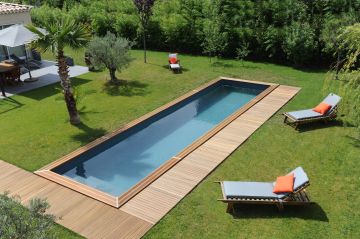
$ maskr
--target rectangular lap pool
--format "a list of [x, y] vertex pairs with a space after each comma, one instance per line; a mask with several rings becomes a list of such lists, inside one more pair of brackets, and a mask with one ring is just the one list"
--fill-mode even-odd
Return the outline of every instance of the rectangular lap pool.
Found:
[[232, 121], [273, 90], [277, 86], [253, 83], [232, 79], [226, 79], [222, 78], [204, 86], [145, 116], [124, 128], [105, 136], [36, 172], [38, 174], [63, 185], [116, 207], [120, 206], [130, 199], [192, 151]]

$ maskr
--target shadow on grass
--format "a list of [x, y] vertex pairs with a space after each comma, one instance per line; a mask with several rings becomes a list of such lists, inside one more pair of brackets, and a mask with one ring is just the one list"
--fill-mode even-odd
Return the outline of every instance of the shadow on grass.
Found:
[[[22, 107], [24, 104], [11, 98], [5, 98], [1, 100], [0, 101], [0, 114], [3, 114], [16, 109]], [[4, 110], [1, 109], [4, 107]]]
[[299, 132], [302, 133], [309, 131], [324, 129], [331, 127], [343, 127], [344, 125], [345, 124], [341, 121], [337, 120], [332, 120], [334, 121], [324, 122], [322, 121], [310, 123], [302, 125], [299, 126], [298, 129]]
[[232, 68], [235, 66], [231, 63], [228, 63], [216, 61], [216, 62], [211, 63], [211, 66], [214, 67], [230, 68]]
[[328, 218], [325, 211], [321, 207], [321, 206], [316, 203], [310, 205], [304, 206], [285, 206], [283, 212], [278, 212], [276, 205], [239, 205], [241, 204], [235, 206], [235, 213], [231, 214], [235, 219], [257, 219], [261, 218], [263, 219], [286, 218], [300, 218], [306, 220], [313, 220], [325, 222], [329, 222]]
[[143, 83], [138, 81], [129, 81], [121, 80], [119, 84], [112, 84], [108, 82], [105, 83], [103, 89], [107, 94], [114, 96], [129, 96], [127, 97], [136, 96], [142, 96], [147, 94], [146, 88], [148, 87], [148, 84]]
[[82, 131], [81, 133], [74, 135], [72, 137], [74, 140], [79, 141], [83, 143], [87, 143], [92, 141], [102, 136], [106, 133], [106, 130], [102, 129], [103, 128], [95, 129], [94, 129], [90, 127], [83, 123], [79, 123], [81, 124], [74, 126], [76, 127]]
[[179, 71], [173, 71], [169, 69], [169, 65], [164, 65], [161, 67], [170, 71], [168, 72], [171, 72], [177, 74], [181, 74], [181, 73], [190, 71], [189, 69], [182, 66], [181, 65], [181, 70]]
[[[34, 89], [20, 94], [21, 95], [25, 97], [40, 101], [44, 99], [59, 93], [62, 91], [60, 84], [60, 82], [57, 82], [52, 84]], [[81, 78], [73, 77], [75, 78], [71, 78], [72, 84], [75, 86], [77, 86], [88, 83], [90, 80], [85, 79]]]
[[87, 115], [92, 114], [99, 114], [103, 112], [91, 110], [88, 110], [86, 106], [81, 106], [79, 109], [78, 107], [78, 111], [81, 117], [81, 119], [88, 119]]
[[351, 141], [351, 145], [353, 145], [355, 147], [360, 148], [360, 137], [348, 136], [345, 137], [347, 138]]

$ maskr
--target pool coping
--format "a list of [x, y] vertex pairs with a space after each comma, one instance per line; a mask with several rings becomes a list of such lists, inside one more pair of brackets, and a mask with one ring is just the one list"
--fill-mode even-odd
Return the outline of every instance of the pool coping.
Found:
[[[173, 167], [189, 154], [205, 143], [220, 131], [252, 107], [277, 88], [279, 84], [256, 81], [250, 81], [226, 77], [220, 77], [195, 89], [160, 107], [154, 110], [116, 130], [105, 135], [74, 151], [36, 171], [34, 173], [42, 177], [80, 193], [90, 197], [114, 207], [119, 208], [143, 190], [162, 175]], [[212, 129], [181, 151], [181, 152], [164, 163], [150, 174], [120, 196], [114, 196], [66, 177], [56, 173], [51, 170], [64, 163], [95, 147], [100, 144], [132, 127], [181, 102], [210, 86], [222, 80], [228, 80], [269, 86], [253, 99], [225, 119]]]

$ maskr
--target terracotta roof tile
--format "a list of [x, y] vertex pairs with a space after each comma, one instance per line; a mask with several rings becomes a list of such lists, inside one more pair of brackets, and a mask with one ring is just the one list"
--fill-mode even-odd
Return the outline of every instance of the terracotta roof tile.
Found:
[[10, 3], [0, 2], [0, 15], [3, 14], [11, 14], [15, 13], [28, 12], [32, 7], [33, 6], [23, 5], [16, 4]]

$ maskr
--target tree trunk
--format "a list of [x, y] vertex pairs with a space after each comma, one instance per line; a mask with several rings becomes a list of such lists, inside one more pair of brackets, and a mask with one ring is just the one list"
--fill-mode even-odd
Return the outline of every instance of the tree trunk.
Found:
[[146, 29], [144, 25], [143, 28], [143, 41], [144, 55], [144, 63], [147, 63], [147, 59], [146, 48]]
[[116, 77], [116, 69], [109, 69], [110, 75], [110, 82], [114, 84], [118, 83], [118, 79]]
[[75, 125], [81, 123], [80, 116], [77, 109], [76, 104], [75, 98], [72, 91], [71, 84], [69, 76], [69, 71], [64, 54], [63, 49], [59, 49], [58, 52], [57, 58], [58, 64], [58, 71], [60, 78], [60, 82], [63, 89], [64, 97], [69, 115], [70, 121], [71, 124]]

